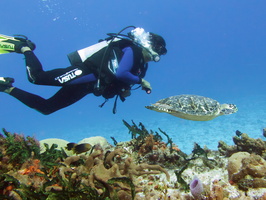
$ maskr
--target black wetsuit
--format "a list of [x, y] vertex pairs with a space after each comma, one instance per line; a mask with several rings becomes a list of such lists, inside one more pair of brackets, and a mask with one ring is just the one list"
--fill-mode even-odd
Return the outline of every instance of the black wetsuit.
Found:
[[[49, 99], [45, 99], [39, 96], [30, 93], [15, 87], [9, 94], [13, 96], [29, 107], [34, 109], [46, 115], [50, 114], [58, 110], [68, 106], [76, 102], [88, 94], [94, 92], [94, 88], [97, 78], [97, 66], [91, 67], [94, 65], [98, 65], [101, 61], [100, 59], [102, 55], [95, 56], [95, 58], [90, 58], [85, 61], [83, 65], [72, 66], [65, 68], [61, 68], [48, 71], [44, 71], [40, 62], [32, 51], [27, 51], [24, 53], [26, 61], [27, 71], [29, 81], [35, 84], [57, 86], [62, 86], [58, 92]], [[120, 49], [120, 60], [118, 73], [110, 79], [108, 76], [108, 80], [106, 83], [106, 74], [103, 69], [105, 76], [102, 81], [106, 89], [104, 97], [108, 98], [118, 94], [119, 96], [118, 90], [115, 90], [111, 95], [109, 89], [113, 84], [116, 88], [121, 85], [130, 89], [131, 84], [139, 84], [141, 80], [145, 75], [148, 66], [144, 62], [143, 56], [140, 48], [132, 45]], [[99, 57], [97, 61], [97, 57]]]

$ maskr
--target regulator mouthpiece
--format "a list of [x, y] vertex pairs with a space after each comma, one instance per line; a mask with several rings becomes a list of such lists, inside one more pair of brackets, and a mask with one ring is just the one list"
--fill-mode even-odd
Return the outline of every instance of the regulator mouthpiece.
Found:
[[158, 55], [154, 56], [153, 57], [153, 61], [157, 62], [160, 61], [160, 56]]

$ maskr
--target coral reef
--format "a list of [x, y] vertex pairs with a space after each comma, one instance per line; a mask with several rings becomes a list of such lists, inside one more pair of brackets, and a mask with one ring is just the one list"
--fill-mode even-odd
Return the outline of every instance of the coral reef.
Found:
[[219, 141], [218, 149], [221, 155], [229, 157], [227, 171], [228, 169], [229, 180], [231, 184], [236, 184], [242, 191], [247, 191], [251, 188], [265, 188], [266, 178], [266, 142], [259, 138], [257, 139], [250, 138], [247, 133], [241, 133], [240, 131], [236, 131], [236, 136], [233, 137], [233, 142], [234, 140], [235, 145], [229, 146], [224, 141]]
[[235, 136], [233, 138], [235, 145], [230, 146], [225, 143], [226, 142], [220, 141], [219, 142], [218, 149], [222, 156], [223, 155], [224, 155], [228, 157], [237, 152], [239, 152], [241, 151], [256, 154], [262, 156], [265, 160], [266, 158], [266, 142], [259, 138], [258, 139], [254, 139], [249, 137], [248, 134], [237, 131]]
[[[6, 189], [0, 193], [1, 197], [6, 198], [16, 196], [16, 199], [26, 199], [30, 197], [37, 199], [45, 199], [72, 198], [81, 199], [84, 197], [91, 199], [104, 199], [108, 198], [115, 199], [134, 199], [136, 191], [140, 191], [143, 189], [134, 184], [136, 177], [164, 173], [168, 181], [170, 177], [167, 171], [159, 165], [151, 165], [143, 162], [138, 164], [130, 157], [130, 153], [124, 148], [117, 147], [113, 148], [110, 146], [104, 150], [100, 144], [95, 144], [92, 152], [88, 155], [83, 154], [79, 155], [67, 156], [63, 149], [58, 150], [56, 144], [49, 145], [44, 143], [43, 146], [47, 149], [40, 154], [40, 147], [37, 141], [30, 138], [25, 139], [23, 136], [19, 136], [20, 143], [13, 142], [19, 135], [4, 131], [6, 137], [2, 136], [2, 143], [4, 148], [0, 149], [2, 157], [1, 162], [8, 160], [13, 162], [7, 162], [10, 168], [2, 169], [1, 182], [1, 187]], [[12, 149], [13, 151], [20, 150], [20, 156], [23, 156], [24, 160], [18, 164], [14, 159], [19, 159], [16, 157], [13, 158], [13, 154], [6, 151]], [[33, 149], [33, 141], [35, 141]], [[16, 148], [12, 145], [16, 144]], [[22, 151], [23, 148], [27, 150]]]
[[0, 134], [0, 159], [1, 157], [0, 164], [0, 172], [3, 173], [12, 169], [17, 169], [30, 158], [40, 153], [39, 142], [33, 138], [31, 137], [26, 137], [26, 139], [23, 135], [15, 133], [13, 134], [10, 133], [4, 129], [3, 130], [4, 135]]
[[[130, 141], [118, 143], [112, 136], [115, 146], [109, 145], [103, 137], [99, 143], [94, 139], [89, 138], [77, 144], [64, 141], [65, 146], [55, 144], [50, 141], [41, 145], [33, 138], [17, 134], [13, 134], [3, 130], [4, 134], [0, 136], [0, 199], [12, 199], [16, 200], [27, 199], [53, 200], [68, 199], [80, 200], [84, 199], [99, 200], [121, 199], [136, 200], [144, 199], [149, 200], [173, 200], [177, 199], [184, 200], [203, 199], [207, 200], [240, 199], [246, 200], [253, 199], [262, 200], [266, 198], [265, 188], [266, 184], [266, 162], [263, 158], [263, 142], [249, 138], [247, 143], [245, 133], [237, 136], [239, 140], [236, 146], [228, 148], [226, 144], [217, 151], [201, 148], [196, 142], [192, 151], [189, 155], [182, 152], [167, 134], [159, 128], [158, 132], [152, 130], [148, 131], [142, 123], [136, 124], [132, 121], [132, 125], [123, 120], [132, 137]], [[249, 154], [244, 144], [254, 145], [254, 143], [260, 143], [254, 154]], [[72, 149], [72, 154], [66, 153], [66, 148]], [[73, 150], [77, 145], [82, 145], [77, 149]], [[231, 155], [230, 159], [224, 155]], [[166, 142], [162, 141], [165, 136]]]
[[239, 152], [234, 154], [229, 158], [228, 165], [228, 170], [229, 180], [230, 180], [232, 184], [237, 183], [240, 189], [244, 190], [248, 190], [248, 188], [260, 188], [266, 187], [266, 161], [258, 155], [252, 154], [250, 154], [246, 152]]
[[[135, 158], [140, 162], [146, 162], [149, 164], [153, 164], [160, 163], [164, 167], [173, 167], [171, 168], [179, 167], [184, 160], [184, 157], [188, 156], [180, 150], [176, 144], [173, 144], [172, 139], [163, 131], [159, 128], [160, 133], [167, 137], [167, 142], [163, 142], [162, 136], [156, 131], [149, 130], [149, 132], [141, 122], [137, 126], [132, 120], [132, 125], [123, 120], [123, 122], [128, 129], [130, 134], [131, 134], [132, 140], [128, 142], [126, 142], [129, 150], [134, 152], [138, 152], [138, 156]], [[117, 146], [124, 145], [124, 143], [118, 143]]]

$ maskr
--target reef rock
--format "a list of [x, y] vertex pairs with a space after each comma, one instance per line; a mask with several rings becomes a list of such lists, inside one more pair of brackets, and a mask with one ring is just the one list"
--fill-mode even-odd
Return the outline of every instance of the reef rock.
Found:
[[234, 154], [229, 158], [228, 163], [228, 170], [229, 180], [237, 181], [244, 177], [243, 176], [239, 178], [236, 177], [236, 174], [239, 174], [242, 170], [242, 160], [247, 159], [250, 157], [250, 154], [246, 152], [239, 152]]
[[[239, 183], [240, 185], [247, 184], [251, 186], [249, 187], [261, 187], [265, 186], [266, 179], [265, 181], [264, 177], [266, 176], [266, 162], [261, 156], [247, 153], [248, 152], [239, 152], [234, 154], [229, 158], [228, 163], [228, 170], [229, 180], [233, 183]], [[261, 184], [258, 183], [260, 182]]]
[[232, 137], [235, 144], [230, 146], [225, 143], [226, 142], [220, 141], [219, 142], [218, 149], [221, 155], [225, 155], [225, 156], [229, 157], [233, 154], [237, 152], [246, 152], [259, 155], [263, 157], [262, 158], [266, 159], [266, 141], [264, 141], [260, 138], [257, 139], [251, 138], [246, 133], [242, 133], [241, 135]]
[[256, 154], [262, 156], [266, 149], [266, 141], [264, 141], [260, 138], [255, 139], [248, 136], [248, 134], [244, 133], [240, 136], [241, 137], [235, 136], [233, 138], [234, 143], [237, 145], [239, 151], [245, 151], [247, 152]]

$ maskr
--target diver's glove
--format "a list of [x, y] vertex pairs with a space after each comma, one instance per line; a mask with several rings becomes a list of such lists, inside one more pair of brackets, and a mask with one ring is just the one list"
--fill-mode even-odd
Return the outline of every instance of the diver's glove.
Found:
[[143, 79], [141, 79], [141, 83], [142, 89], [146, 91], [146, 93], [149, 93], [147, 94], [151, 93], [152, 88], [149, 82]]

